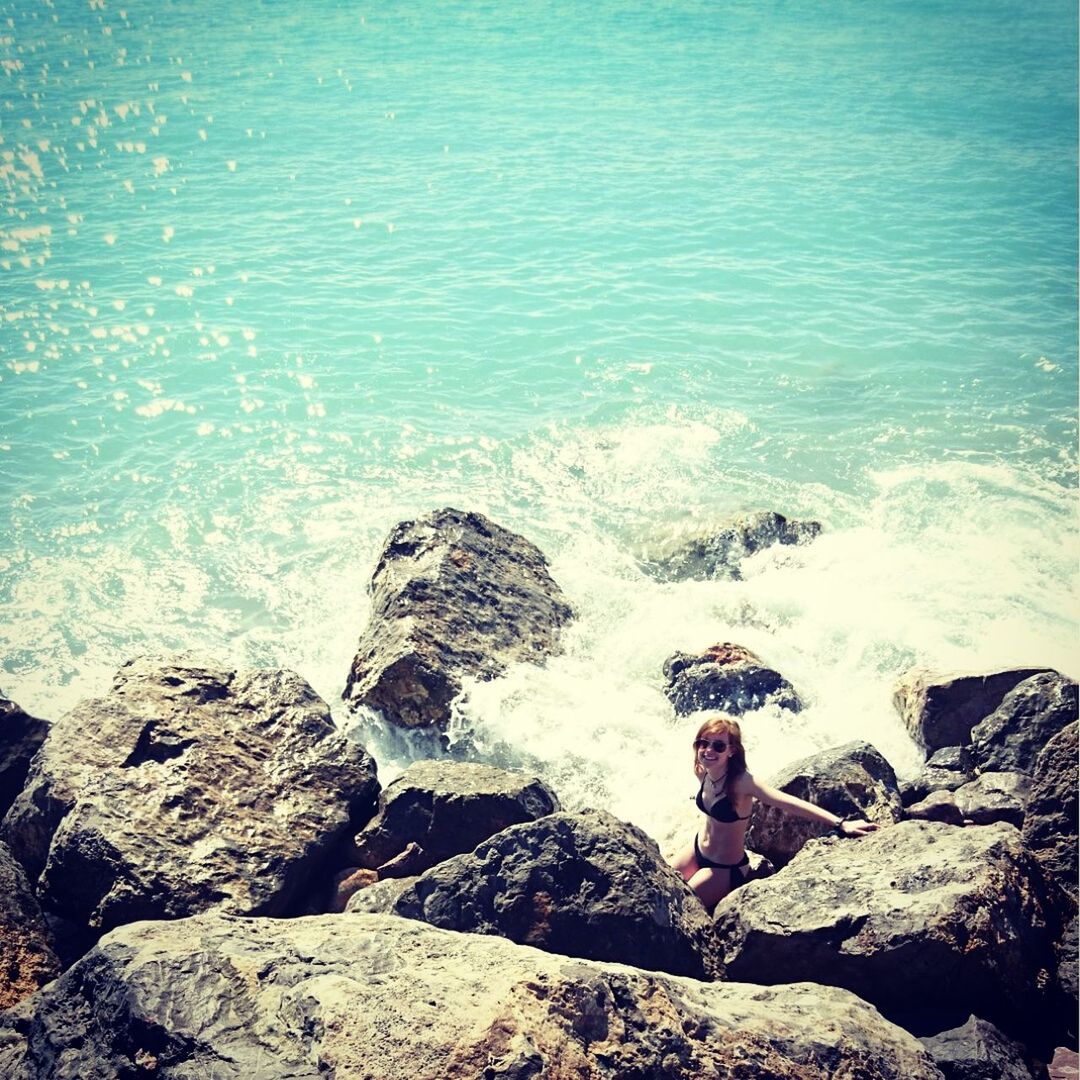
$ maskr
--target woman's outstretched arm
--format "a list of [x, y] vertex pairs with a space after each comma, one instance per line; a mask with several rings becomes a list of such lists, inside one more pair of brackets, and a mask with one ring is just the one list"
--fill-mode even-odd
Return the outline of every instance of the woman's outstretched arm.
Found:
[[864, 819], [844, 819], [811, 803], [783, 792], [765, 783], [757, 781], [747, 772], [739, 779], [745, 781], [745, 790], [761, 802], [792, 815], [817, 822], [828, 827], [838, 829], [846, 836], [860, 836], [881, 829], [879, 824], [869, 822]]

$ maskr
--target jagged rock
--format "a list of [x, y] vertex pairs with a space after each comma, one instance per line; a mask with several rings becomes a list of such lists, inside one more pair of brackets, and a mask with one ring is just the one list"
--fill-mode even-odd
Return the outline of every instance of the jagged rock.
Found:
[[965, 1024], [931, 1037], [923, 1037], [921, 1041], [947, 1080], [1032, 1080], [1032, 1075], [1025, 1062], [1023, 1046], [1005, 1036], [994, 1025], [971, 1015]]
[[393, 913], [447, 929], [503, 936], [513, 941], [572, 956], [613, 961], [700, 978], [710, 978], [720, 974], [717, 945], [709, 916], [675, 871], [665, 864], [655, 843], [644, 832], [598, 809], [575, 814], [560, 812], [504, 830], [478, 846], [474, 852], [447, 860], [420, 876], [394, 903]]
[[97, 931], [142, 918], [172, 918], [215, 907], [238, 913], [286, 915], [323, 866], [330, 848], [372, 813], [378, 789], [373, 762], [363, 749], [336, 731], [327, 706], [299, 676], [289, 671], [231, 670], [190, 657], [130, 661], [118, 671], [112, 690], [102, 698], [85, 701], [55, 723], [34, 762], [26, 787], [3, 821], [4, 838], [37, 883], [43, 907]]
[[14, 859], [6, 845], [0, 843], [0, 1010], [7, 1009], [58, 975], [60, 967], [46, 921], [22, 868]]
[[770, 703], [796, 712], [802, 708], [802, 703], [791, 684], [776, 671], [766, 666], [758, 656], [744, 647], [729, 643], [722, 643], [710, 647], [700, 654], [675, 653], [665, 661], [663, 670], [666, 681], [665, 692], [678, 714], [684, 715], [701, 710], [720, 710], [737, 716]]
[[1078, 766], [1078, 723], [1074, 721], [1047, 742], [1036, 762], [1023, 829], [1023, 845], [1038, 861], [1047, 877], [1076, 903], [1078, 871], [1078, 788], [1080, 781]]
[[[895, 773], [886, 759], [870, 743], [852, 742], [793, 762], [771, 780], [773, 786], [786, 793], [813, 803], [841, 817], [856, 816], [881, 824], [890, 824], [901, 819], [903, 811]], [[815, 822], [799, 818], [758, 802], [754, 807], [746, 844], [778, 866], [787, 864], [809, 839], [825, 835], [832, 830]]]
[[361, 636], [343, 696], [350, 704], [369, 706], [403, 729], [446, 729], [453, 700], [461, 693], [463, 677], [490, 679], [503, 674], [511, 663], [541, 662], [558, 650], [560, 630], [574, 614], [549, 573], [546, 558], [532, 543], [478, 514], [447, 508], [396, 526], [387, 539], [371, 581], [372, 616]]
[[765, 548], [775, 545], [807, 544], [821, 532], [821, 526], [819, 522], [790, 520], [776, 512], [760, 511], [737, 518], [716, 531], [686, 540], [671, 552], [655, 554], [641, 561], [644, 572], [662, 581], [717, 579], [742, 580], [741, 564], [744, 559]]
[[1019, 828], [1023, 825], [1028, 794], [1031, 784], [1030, 777], [1018, 772], [987, 772], [981, 774], [974, 780], [958, 788], [953, 794], [956, 804], [967, 821], [979, 825], [991, 824], [996, 821], [1005, 821]]
[[978, 772], [1016, 770], [1030, 774], [1043, 747], [1063, 728], [1077, 720], [1078, 708], [1077, 683], [1055, 672], [1043, 672], [1021, 682], [1003, 700], [997, 709], [974, 727], [971, 732], [971, 751]]
[[907, 807], [926, 799], [933, 791], [954, 791], [974, 778], [968, 747], [953, 746], [939, 749], [932, 754], [916, 777], [902, 784], [900, 788], [903, 805]]
[[0, 694], [0, 818], [6, 812], [23, 787], [30, 762], [47, 735], [49, 726], [48, 722], [31, 716], [15, 703]]
[[911, 820], [934, 821], [956, 826], [964, 826], [964, 814], [958, 806], [953, 792], [945, 789], [933, 791], [922, 800], [907, 807], [905, 811], [905, 817]]
[[1075, 913], [1054, 945], [1055, 971], [1055, 984], [1059, 1001], [1059, 1007], [1064, 1019], [1065, 1036], [1075, 1045], [1077, 1037], [1078, 1001], [1078, 919]]
[[917, 669], [908, 672], [897, 682], [893, 697], [894, 704], [913, 738], [928, 755], [941, 748], [952, 746], [967, 746], [971, 740], [971, 729], [998, 708], [1006, 694], [1022, 681], [1046, 669], [1023, 668], [983, 674], [943, 674]]
[[705, 1077], [738, 1077], [742, 1080], [941, 1080], [941, 1075], [917, 1039], [882, 1019], [872, 1007], [842, 989], [807, 984], [769, 988], [703, 982], [548, 954], [492, 937], [447, 933], [416, 922], [376, 915], [328, 916], [283, 921], [203, 915], [190, 920], [135, 924], [118, 930], [33, 1000], [35, 1011], [0, 1015], [0, 1074], [12, 1080], [153, 1076], [159, 1080], [272, 1080], [475, 1080], [482, 1077], [510, 1080], [700, 1080]]
[[938, 823], [906, 821], [856, 840], [828, 838], [812, 842], [777, 876], [748, 884], [726, 897], [717, 908], [716, 929], [723, 944], [727, 978], [766, 984], [816, 979], [849, 988], [910, 1029], [928, 1034], [954, 1024], [974, 1011], [1014, 1035], [1041, 1022], [1050, 951], [1042, 892], [1030, 879], [1034, 869], [1022, 848], [1018, 829], [1003, 823], [977, 828], [957, 828]]
[[[443, 760], [422, 760], [414, 763], [381, 792], [377, 814], [356, 837], [353, 862], [360, 867], [378, 870], [403, 853], [411, 842], [417, 846], [406, 867], [392, 876], [418, 875], [449, 857], [472, 851], [480, 842], [511, 825], [533, 820], [560, 809], [556, 796], [539, 778], [487, 765]], [[390, 876], [380, 869], [380, 876]]]

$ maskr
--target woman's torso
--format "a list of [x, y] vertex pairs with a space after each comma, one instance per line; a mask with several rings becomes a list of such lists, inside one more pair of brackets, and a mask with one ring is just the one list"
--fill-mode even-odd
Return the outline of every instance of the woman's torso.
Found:
[[704, 780], [696, 798], [697, 804], [702, 811], [703, 823], [699, 829], [699, 844], [703, 855], [717, 862], [731, 863], [738, 862], [743, 855], [745, 838], [754, 798], [749, 794], [740, 792], [738, 783], [732, 785], [733, 790], [729, 792], [723, 783], [717, 789]]

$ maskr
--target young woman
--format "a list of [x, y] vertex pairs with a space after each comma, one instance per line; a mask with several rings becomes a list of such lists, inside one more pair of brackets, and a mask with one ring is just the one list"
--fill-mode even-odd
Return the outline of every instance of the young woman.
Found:
[[859, 819], [842, 819], [827, 811], [756, 780], [747, 770], [739, 725], [722, 714], [710, 714], [702, 723], [694, 740], [694, 771], [701, 783], [695, 802], [704, 816], [703, 824], [692, 843], [669, 860], [711, 912], [716, 903], [744, 881], [744, 871], [749, 863], [744, 844], [754, 798], [782, 811], [832, 827], [842, 836], [857, 837], [876, 830], [881, 826]]

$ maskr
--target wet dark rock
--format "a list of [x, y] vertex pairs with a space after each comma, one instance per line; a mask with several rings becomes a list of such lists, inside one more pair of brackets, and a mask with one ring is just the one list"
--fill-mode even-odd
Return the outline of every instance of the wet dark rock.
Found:
[[998, 708], [973, 728], [971, 734], [971, 749], [978, 772], [1012, 770], [1031, 773], [1044, 746], [1061, 730], [1077, 720], [1078, 708], [1077, 683], [1055, 672], [1043, 672], [1021, 682], [1005, 697]]
[[60, 967], [48, 925], [23, 869], [14, 859], [6, 845], [0, 843], [0, 1010], [6, 1009], [34, 992], [59, 974]]
[[1032, 1080], [1032, 1074], [1025, 1061], [1024, 1047], [1006, 1036], [993, 1025], [972, 1015], [963, 1025], [920, 1040], [926, 1048], [947, 1080]]
[[83, 702], [54, 724], [33, 765], [25, 788], [3, 821], [4, 838], [34, 879], [44, 908], [75, 923], [101, 931], [140, 918], [173, 918], [214, 907], [243, 914], [288, 914], [325, 865], [329, 851], [372, 813], [378, 791], [374, 763], [362, 748], [337, 732], [326, 704], [298, 675], [287, 671], [234, 670], [191, 657], [147, 658], [131, 661], [120, 669], [109, 694]]
[[403, 854], [410, 843], [417, 845], [405, 868], [391, 876], [418, 875], [451, 856], [470, 852], [482, 841], [511, 825], [533, 820], [560, 809], [556, 795], [538, 778], [488, 765], [444, 760], [426, 760], [413, 763], [381, 792], [377, 814], [356, 837], [353, 860], [357, 866], [377, 870]]
[[1046, 669], [1023, 668], [983, 674], [943, 674], [917, 669], [907, 672], [898, 682], [894, 690], [894, 704], [912, 736], [928, 755], [944, 747], [969, 745], [973, 727], [997, 709], [1004, 697], [1022, 681]]
[[967, 821], [980, 826], [999, 821], [1005, 821], [1019, 828], [1023, 825], [1028, 794], [1031, 786], [1031, 778], [1020, 772], [987, 772], [981, 774], [974, 780], [958, 788], [953, 794], [956, 804]]
[[1014, 1037], [1042, 1025], [1051, 952], [1044, 903], [1016, 828], [1003, 823], [977, 828], [957, 828], [938, 823], [906, 821], [856, 840], [826, 839], [811, 842], [776, 876], [741, 887], [719, 904], [715, 921], [729, 979], [766, 984], [815, 979], [847, 987], [911, 1030], [927, 1034], [958, 1024], [971, 1012], [990, 1020]]
[[1037, 759], [1022, 834], [1025, 848], [1038, 862], [1047, 878], [1071, 900], [1075, 909], [1077, 902], [1078, 854], [1078, 786], [1080, 782], [1078, 767], [1078, 723], [1074, 721], [1049, 740]]
[[541, 663], [558, 651], [560, 630], [574, 614], [549, 572], [546, 559], [534, 544], [478, 514], [447, 508], [396, 526], [386, 541], [371, 581], [372, 611], [370, 622], [361, 635], [343, 696], [352, 705], [370, 707], [401, 728], [445, 731], [453, 701], [461, 693], [463, 677], [490, 679], [503, 674], [511, 663]]
[[922, 1044], [845, 990], [806, 984], [771, 988], [713, 984], [541, 952], [494, 937], [446, 933], [417, 922], [377, 915], [329, 916], [282, 921], [202, 915], [188, 920], [136, 924], [118, 930], [33, 1000], [34, 1009], [0, 1015], [0, 1074], [9, 1080], [66, 1080], [139, 1076], [167, 1080], [362, 1080], [473, 1080], [484, 1077], [512, 1080], [700, 1080], [707, 1077], [738, 1077], [744, 1080], [942, 1080]]
[[[794, 762], [771, 779], [771, 784], [783, 792], [812, 803], [840, 817], [859, 817], [882, 825], [900, 821], [903, 812], [895, 773], [886, 759], [870, 743], [852, 742]], [[787, 864], [808, 840], [831, 833], [829, 827], [791, 815], [757, 801], [754, 808], [746, 844], [778, 866]]]
[[957, 826], [963, 826], [965, 822], [964, 814], [957, 804], [954, 792], [943, 789], [933, 791], [922, 800], [907, 807], [905, 811], [905, 818], [912, 820], [935, 821]]
[[395, 901], [393, 913], [447, 929], [500, 936], [549, 951], [591, 959], [616, 961], [698, 978], [711, 978], [721, 973], [710, 917], [676, 872], [666, 865], [655, 843], [639, 829], [596, 809], [576, 814], [561, 812], [504, 830], [478, 846], [474, 852], [447, 860], [421, 876]]
[[642, 561], [642, 569], [651, 576], [663, 581], [717, 579], [742, 580], [741, 564], [743, 560], [761, 550], [776, 545], [807, 544], [822, 531], [819, 522], [790, 520], [777, 512], [761, 511], [742, 516], [726, 524], [716, 531], [688, 539], [667, 553], [654, 553]]
[[926, 799], [934, 791], [953, 791], [975, 778], [968, 747], [953, 746], [939, 749], [932, 754], [916, 777], [901, 784], [901, 794], [903, 805], [908, 806]]
[[33, 717], [14, 702], [0, 695], [0, 817], [5, 813], [23, 788], [30, 762], [47, 735], [49, 726], [47, 721]]
[[729, 643], [722, 643], [710, 647], [700, 654], [677, 652], [665, 661], [663, 670], [666, 681], [665, 692], [677, 714], [684, 715], [701, 710], [720, 710], [736, 716], [771, 704], [797, 712], [803, 705], [791, 684], [776, 671], [766, 666], [758, 656], [744, 647]]

